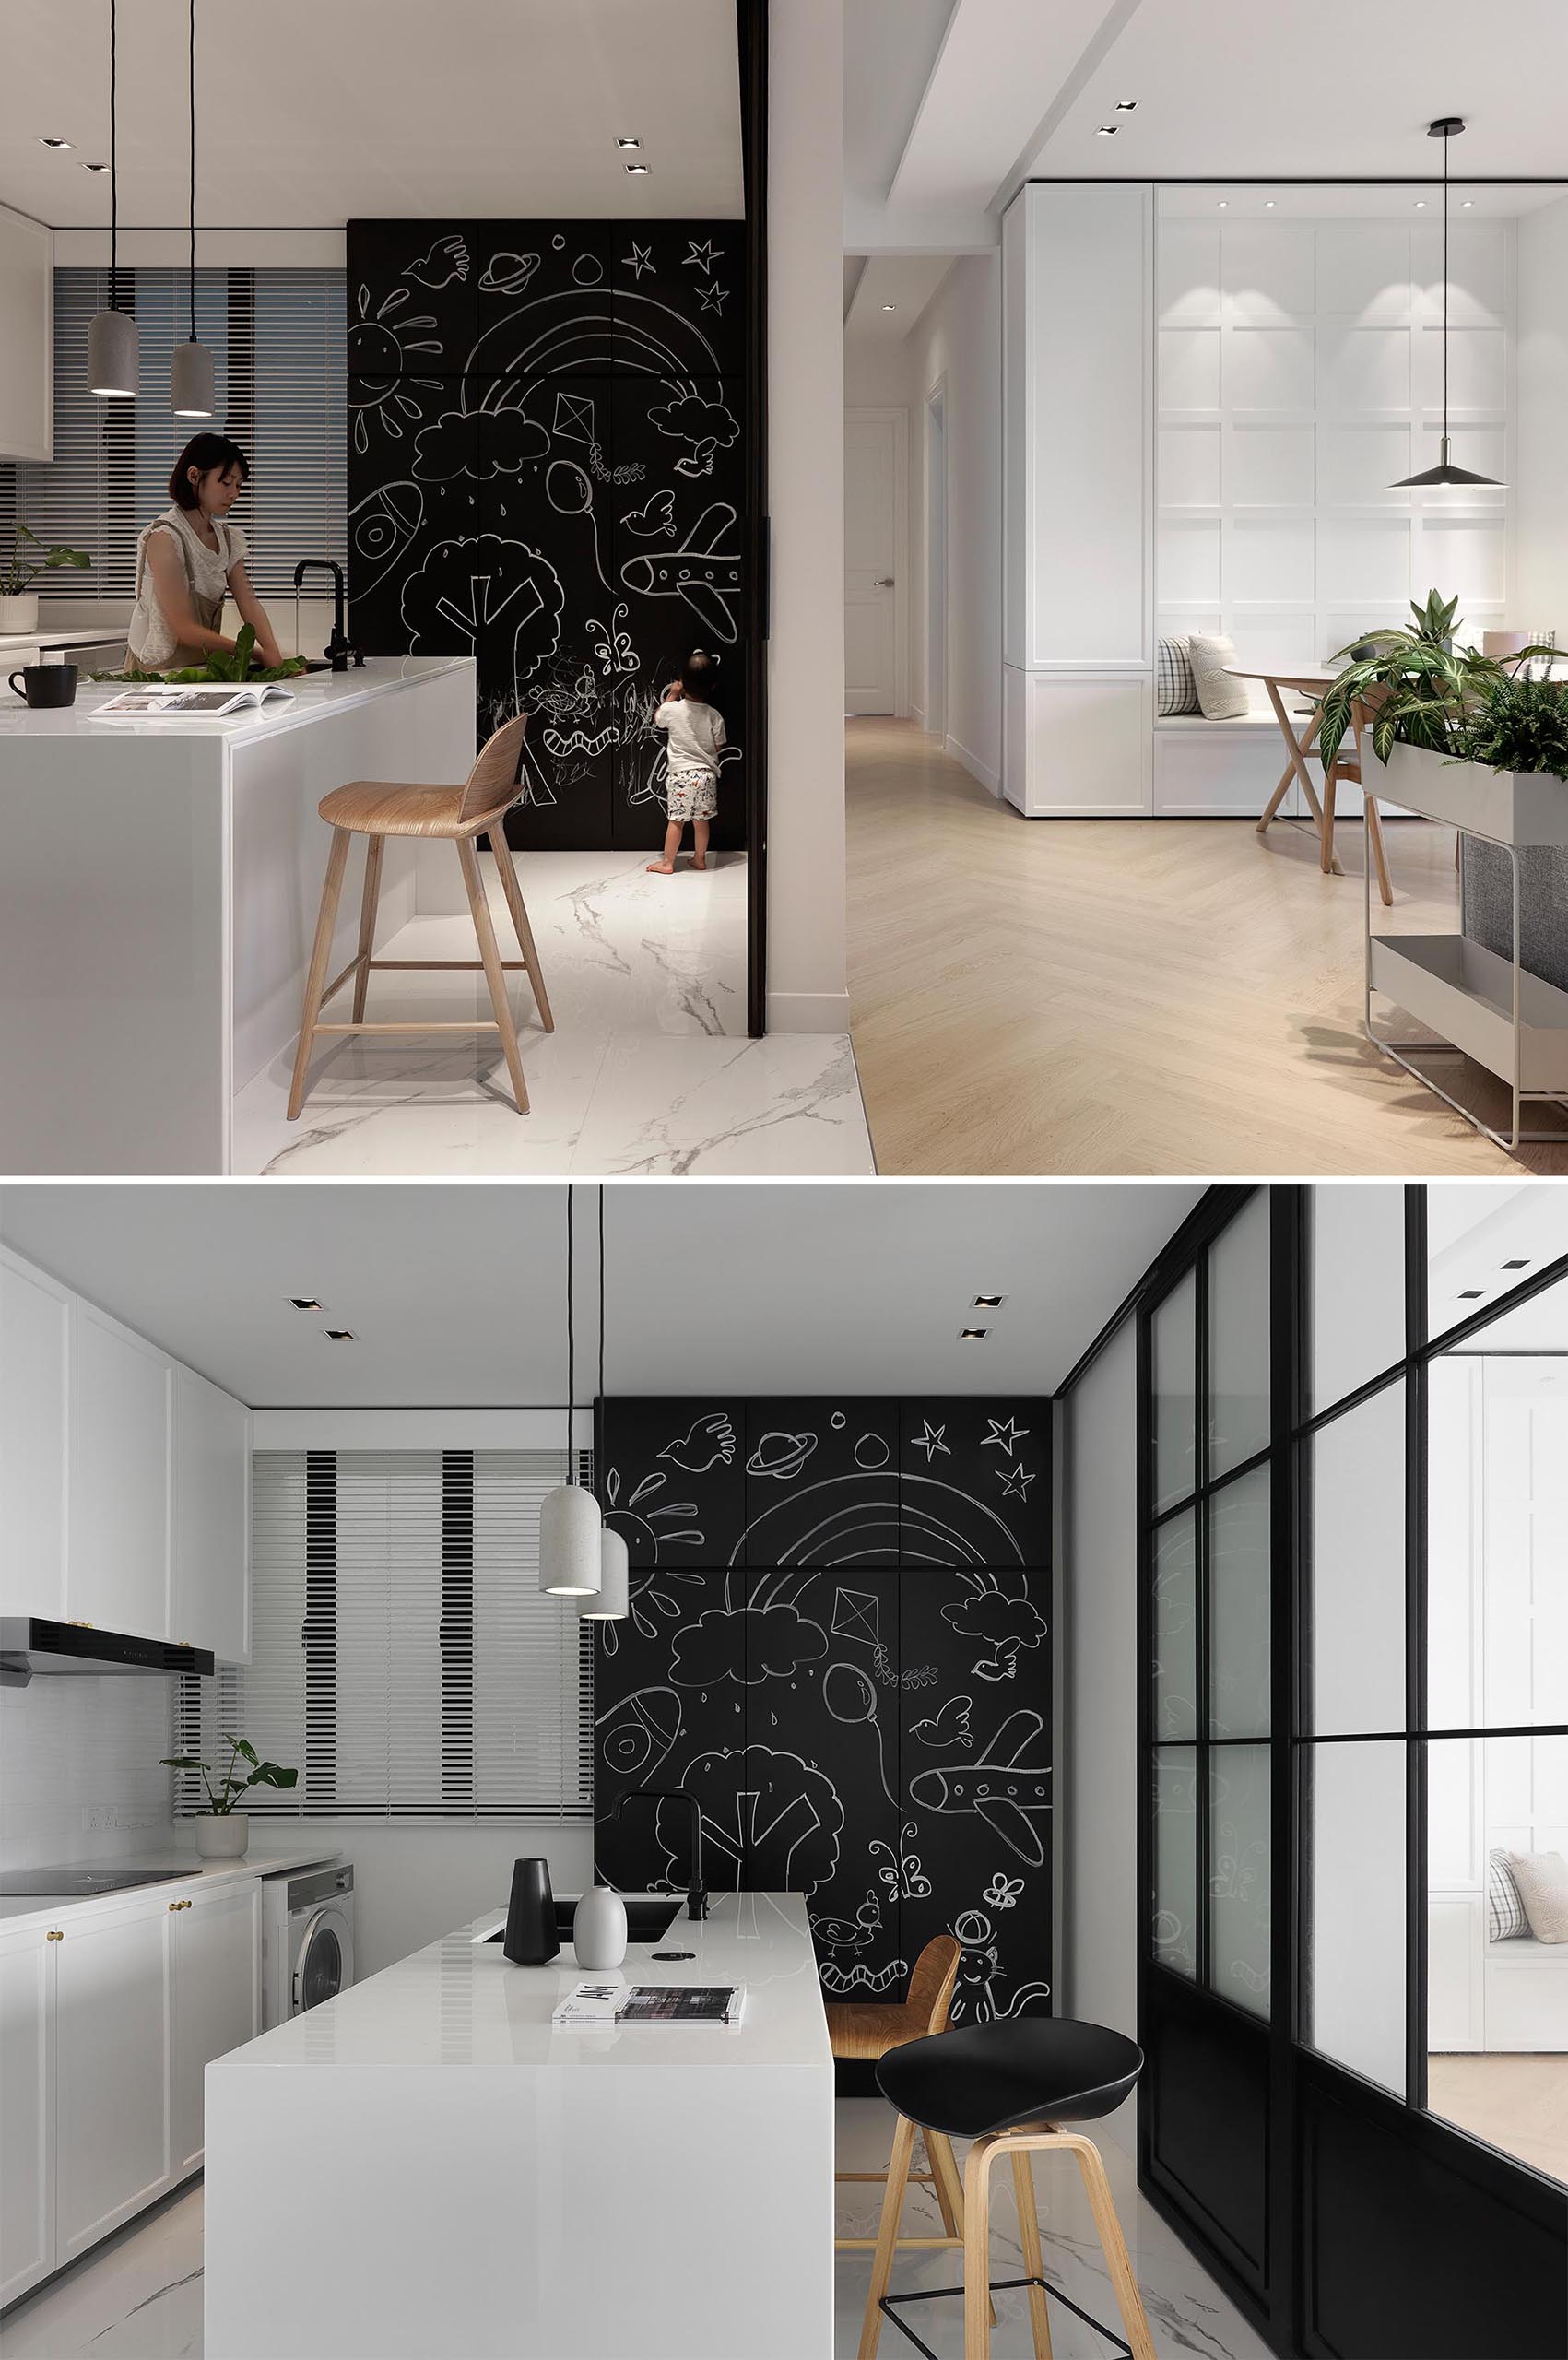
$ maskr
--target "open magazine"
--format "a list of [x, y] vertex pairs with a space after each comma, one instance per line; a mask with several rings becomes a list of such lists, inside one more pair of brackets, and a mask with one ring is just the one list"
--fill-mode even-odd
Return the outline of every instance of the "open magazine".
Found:
[[247, 709], [258, 709], [275, 701], [292, 702], [292, 690], [277, 683], [149, 684], [123, 690], [98, 710], [92, 718], [145, 719], [196, 714], [219, 717]]
[[682, 1986], [631, 1984], [622, 1976], [613, 1972], [580, 1981], [554, 2009], [551, 2023], [557, 2028], [603, 2029], [631, 2024], [701, 2024], [735, 2027], [742, 2021], [746, 1986]]

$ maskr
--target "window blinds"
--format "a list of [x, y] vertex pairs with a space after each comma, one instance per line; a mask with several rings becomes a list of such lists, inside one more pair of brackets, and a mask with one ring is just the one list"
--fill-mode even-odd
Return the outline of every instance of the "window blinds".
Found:
[[[247, 1736], [262, 1756], [301, 1770], [294, 1790], [253, 1789], [244, 1807], [268, 1818], [590, 1818], [592, 1811], [592, 1625], [580, 1622], [573, 1603], [538, 1594], [538, 1516], [543, 1494], [563, 1478], [562, 1453], [397, 1451], [258, 1452], [253, 1459], [252, 1664], [182, 1682], [177, 1749], [221, 1765], [229, 1758], [224, 1731]], [[177, 1807], [183, 1816], [206, 1807], [198, 1775], [181, 1775]]]
[[[292, 595], [292, 569], [301, 556], [346, 557], [347, 385], [345, 280], [340, 269], [268, 268], [196, 271], [196, 330], [216, 359], [217, 414], [210, 425], [239, 443], [251, 463], [252, 476], [230, 514], [251, 544], [251, 578], [262, 596]], [[45, 574], [35, 584], [41, 597], [131, 598], [137, 535], [169, 502], [167, 481], [179, 451], [204, 422], [175, 419], [169, 406], [171, 349], [190, 333], [187, 276], [181, 269], [144, 268], [119, 273], [122, 307], [134, 307], [139, 329], [139, 395], [135, 402], [103, 401], [88, 392], [88, 323], [108, 300], [108, 271], [63, 267], [54, 273], [54, 460], [0, 468], [0, 524], [20, 514], [45, 541], [84, 549], [91, 558], [91, 572]]]

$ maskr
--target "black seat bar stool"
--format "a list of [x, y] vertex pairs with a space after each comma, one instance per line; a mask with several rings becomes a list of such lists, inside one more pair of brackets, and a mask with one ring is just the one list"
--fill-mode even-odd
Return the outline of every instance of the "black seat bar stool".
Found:
[[[1080, 2172], [1127, 2340], [1124, 2342], [1057, 2289], [1048, 2291], [1114, 2344], [1126, 2360], [1156, 2360], [1154, 2344], [1102, 2159], [1092, 2140], [1063, 2127], [1110, 2114], [1135, 2087], [1143, 2056], [1135, 2041], [1108, 2028], [1069, 2019], [1027, 2019], [966, 2026], [892, 2049], [876, 2065], [877, 2083], [898, 2114], [859, 2360], [875, 2360], [884, 2316], [930, 2360], [937, 2357], [898, 2314], [896, 2305], [961, 2294], [964, 2297], [965, 2360], [990, 2360], [992, 2293], [1027, 2286], [1036, 2360], [1052, 2360], [1047, 2296], [1032, 2169], [1032, 2154], [1067, 2151]], [[964, 2273], [963, 2285], [893, 2295], [889, 2290], [915, 2129], [972, 2141], [963, 2171]], [[988, 2280], [991, 2168], [1004, 2155], [1011, 2160], [1026, 2276], [1001, 2282]]]

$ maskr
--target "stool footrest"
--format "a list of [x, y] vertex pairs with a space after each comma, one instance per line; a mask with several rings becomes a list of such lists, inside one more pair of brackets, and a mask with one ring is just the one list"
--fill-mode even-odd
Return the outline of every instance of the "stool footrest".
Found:
[[[1028, 2276], [1010, 2280], [988, 2282], [990, 2293], [1038, 2287], [1050, 2299], [1062, 2304], [1106, 2340], [1120, 2360], [1135, 2360], [1131, 2348], [1123, 2339], [1043, 2277]], [[897, 2313], [897, 2305], [962, 2295], [966, 2290], [961, 2284], [951, 2287], [929, 2288], [881, 2298], [878, 2307], [885, 2317], [929, 2360], [941, 2359]]]

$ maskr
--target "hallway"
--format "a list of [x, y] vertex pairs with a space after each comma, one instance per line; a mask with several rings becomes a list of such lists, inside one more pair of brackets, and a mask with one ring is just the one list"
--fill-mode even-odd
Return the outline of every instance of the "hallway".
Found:
[[[1027, 821], [990, 794], [912, 723], [867, 717], [846, 725], [849, 962], [853, 1041], [878, 1169], [882, 1174], [1233, 1174], [1568, 1173], [1568, 1142], [1506, 1156], [1367, 1046], [1362, 1033], [1362, 921], [1360, 828], [1343, 830], [1344, 877], [1324, 878], [1308, 829], [1214, 820]], [[1386, 930], [1429, 932], [1454, 925], [1453, 836], [1404, 820], [1388, 829], [1397, 897]], [[1490, 1120], [1504, 1119], [1501, 1089], [1469, 1066], [1463, 1068]], [[1451, 1056], [1440, 1070], [1458, 1096]]]

